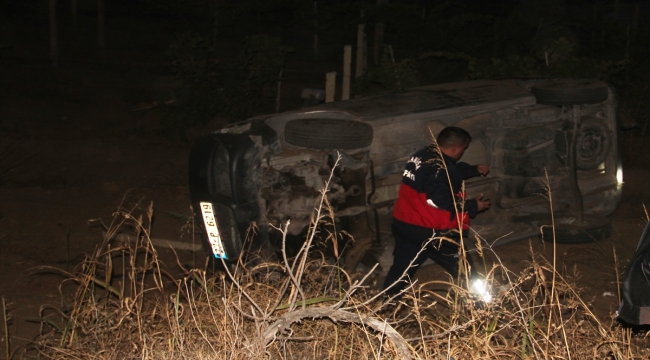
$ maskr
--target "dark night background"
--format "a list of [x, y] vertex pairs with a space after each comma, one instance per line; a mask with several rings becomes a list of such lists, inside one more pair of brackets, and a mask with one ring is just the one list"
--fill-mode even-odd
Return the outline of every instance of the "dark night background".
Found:
[[[650, 162], [647, 125], [650, 121], [650, 2], [554, 0], [485, 1], [475, 0], [306, 1], [290, 0], [55, 0], [56, 58], [51, 53], [50, 1], [46, 0], [2, 0], [0, 10], [0, 293], [11, 305], [16, 344], [35, 335], [38, 325], [24, 322], [35, 315], [41, 304], [58, 302], [57, 288], [60, 278], [52, 276], [28, 276], [28, 269], [42, 265], [72, 267], [101, 240], [101, 230], [88, 226], [87, 219], [103, 218], [106, 222], [119, 205], [144, 210], [152, 200], [157, 211], [153, 236], [179, 239], [182, 224], [169, 214], [187, 212], [189, 201], [186, 179], [186, 161], [193, 138], [231, 122], [275, 110], [279, 76], [281, 72], [280, 112], [301, 106], [301, 88], [324, 88], [325, 72], [336, 71], [341, 83], [343, 46], [352, 44], [354, 73], [358, 23], [366, 23], [367, 65], [365, 75], [352, 81], [353, 97], [403, 87], [482, 78], [537, 77], [597, 77], [613, 84], [619, 95], [625, 172], [624, 202], [614, 216], [616, 236], [602, 243], [562, 248], [567, 263], [581, 266], [583, 285], [594, 297], [594, 306], [604, 318], [615, 308], [617, 300], [599, 297], [604, 290], [616, 292], [612, 246], [622, 260], [630, 257], [646, 220], [643, 205], [650, 197], [647, 181]], [[528, 251], [526, 242], [503, 249], [503, 257], [517, 267], [517, 252]], [[99, 27], [98, 4], [104, 4], [103, 31]], [[383, 28], [383, 36], [377, 36], [377, 28]]]
[[[355, 59], [358, 23], [366, 24], [367, 74], [353, 83], [353, 95], [395, 88], [395, 80], [386, 75], [397, 67], [401, 72], [403, 85], [422, 85], [468, 79], [520, 77], [597, 77], [615, 83], [624, 96], [650, 76], [648, 54], [650, 2], [533, 0], [492, 2], [474, 1], [295, 1], [283, 0], [230, 2], [219, 0], [172, 1], [168, 0], [105, 1], [81, 0], [55, 1], [57, 50], [55, 59], [51, 59], [50, 44], [49, 1], [6, 1], [2, 6], [2, 57], [5, 62], [42, 67], [54, 60], [60, 70], [49, 73], [49, 80], [57, 82], [61, 72], [92, 70], [116, 71], [133, 78], [144, 73], [159, 78], [150, 85], [139, 82], [146, 89], [127, 96], [135, 103], [172, 98], [178, 102], [164, 108], [163, 124], [156, 130], [175, 134], [191, 125], [204, 124], [218, 116], [229, 122], [254, 114], [273, 111], [277, 80], [282, 69], [281, 111], [299, 106], [300, 86], [323, 87], [325, 71], [337, 71], [340, 84], [344, 44], [352, 45]], [[639, 118], [648, 117], [627, 108], [628, 115]], [[32, 72], [33, 81], [40, 81], [45, 76]], [[636, 101], [641, 95], [636, 93], [628, 101]], [[99, 17], [98, 5], [102, 7], [104, 15]]]

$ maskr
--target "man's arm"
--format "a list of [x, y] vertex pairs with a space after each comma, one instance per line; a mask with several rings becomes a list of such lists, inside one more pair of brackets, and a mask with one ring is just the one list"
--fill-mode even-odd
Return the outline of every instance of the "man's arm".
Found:
[[425, 191], [429, 205], [452, 212], [454, 212], [455, 206], [454, 197], [450, 189], [448, 180], [444, 169], [436, 169], [429, 173], [425, 185]]
[[458, 170], [464, 179], [467, 179], [481, 175], [481, 174], [478, 170], [478, 166], [476, 165], [470, 165], [466, 163], [462, 162], [457, 162], [455, 165]]
[[[448, 211], [454, 216], [457, 211], [465, 210], [471, 218], [475, 217], [478, 213], [490, 208], [490, 201], [487, 199], [483, 199], [483, 193], [475, 199], [465, 199], [464, 204], [457, 194], [453, 194], [449, 186], [449, 182], [446, 176], [446, 172], [442, 169], [436, 170], [429, 173], [426, 183], [426, 193], [429, 205]], [[476, 165], [472, 167], [478, 168]]]
[[466, 199], [465, 202], [465, 210], [471, 218], [474, 218], [479, 212], [479, 208], [478, 201], [475, 199]]
[[466, 200], [465, 204], [465, 208], [469, 215], [469, 216], [473, 218], [479, 213], [489, 209], [491, 205], [491, 201], [489, 199], [485, 198], [483, 194], [480, 194], [477, 198], [473, 199]]
[[478, 208], [478, 204], [476, 200], [466, 200], [464, 204], [462, 203], [462, 199], [450, 189], [449, 180], [444, 169], [438, 169], [436, 166], [430, 173], [429, 171], [425, 187], [428, 205], [444, 210], [449, 211], [454, 217], [457, 211], [460, 213], [461, 211], [468, 212], [473, 217], [479, 212]]
[[437, 182], [437, 186], [429, 191], [427, 191], [427, 196], [429, 204], [438, 208], [449, 211], [453, 217], [457, 213], [466, 212], [469, 216], [473, 218], [480, 212], [486, 209], [489, 205], [485, 206], [485, 202], [482, 198], [482, 194], [478, 199], [464, 199], [464, 204], [462, 199], [455, 194], [452, 195], [448, 185], [441, 182]]
[[462, 162], [457, 162], [456, 165], [457, 168], [463, 177], [463, 179], [467, 179], [481, 175], [486, 176], [489, 172], [491, 168], [487, 165], [470, 165], [466, 163]]

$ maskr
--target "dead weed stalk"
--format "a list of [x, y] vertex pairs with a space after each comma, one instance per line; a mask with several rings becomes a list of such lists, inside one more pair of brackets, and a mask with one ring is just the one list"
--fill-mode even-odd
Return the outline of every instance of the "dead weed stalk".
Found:
[[[212, 274], [202, 269], [183, 269], [181, 277], [176, 279], [167, 272], [149, 238], [153, 207], [144, 216], [136, 216], [132, 210], [117, 212], [101, 246], [72, 272], [61, 272], [68, 278], [61, 284], [62, 308], [44, 307], [41, 314], [43, 332], [37, 344], [41, 357], [53, 359], [233, 359], [266, 358], [445, 359], [647, 359], [646, 340], [635, 338], [630, 331], [613, 323], [603, 324], [580, 297], [580, 292], [572, 277], [557, 270], [554, 259], [548, 261], [530, 250], [528, 266], [519, 274], [509, 271], [495, 254], [497, 260], [485, 275], [493, 294], [492, 302], [484, 303], [455, 281], [412, 282], [401, 299], [389, 298], [365, 285], [374, 268], [359, 281], [354, 281], [338, 266], [310, 251], [323, 222], [332, 210], [327, 204], [325, 188], [315, 209], [305, 242], [295, 257], [289, 258], [283, 246], [280, 264], [246, 265], [242, 258], [236, 265], [224, 264], [222, 271]], [[119, 244], [112, 240], [115, 234], [130, 227], [137, 235], [137, 242]], [[286, 240], [288, 223], [277, 229]], [[489, 245], [483, 245], [483, 251], [495, 253]]]

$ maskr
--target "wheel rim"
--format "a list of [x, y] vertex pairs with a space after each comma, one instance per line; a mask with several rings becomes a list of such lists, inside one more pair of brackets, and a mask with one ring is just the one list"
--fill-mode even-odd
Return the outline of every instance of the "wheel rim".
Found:
[[603, 124], [589, 124], [582, 129], [578, 135], [577, 148], [577, 156], [580, 158], [581, 162], [590, 162], [600, 160], [609, 148], [609, 138], [607, 132]]

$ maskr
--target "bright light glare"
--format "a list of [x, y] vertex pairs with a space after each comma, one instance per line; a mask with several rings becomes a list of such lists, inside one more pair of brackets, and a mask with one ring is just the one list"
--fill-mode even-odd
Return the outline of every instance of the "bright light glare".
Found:
[[623, 183], [623, 171], [622, 167], [619, 166], [617, 169], [616, 176], [617, 181], [618, 185], [624, 184]]
[[483, 302], [488, 303], [492, 300], [492, 297], [488, 290], [487, 285], [485, 281], [481, 279], [477, 279], [472, 281], [472, 285], [471, 286], [472, 292], [479, 296], [482, 300]]

